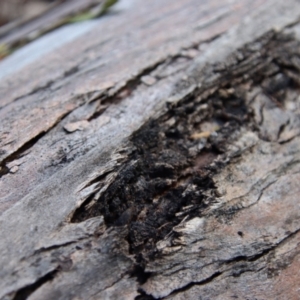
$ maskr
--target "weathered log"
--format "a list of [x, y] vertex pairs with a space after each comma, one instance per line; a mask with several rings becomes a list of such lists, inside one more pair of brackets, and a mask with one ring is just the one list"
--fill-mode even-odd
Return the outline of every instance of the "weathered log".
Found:
[[86, 34], [19, 67], [17, 54], [1, 63], [12, 68], [3, 72], [1, 84], [0, 179], [0, 295], [1, 299], [255, 299], [300, 299], [300, 239], [299, 178], [300, 164], [300, 1], [225, 1], [167, 0], [124, 1], [115, 7], [115, 12], [89, 25]]

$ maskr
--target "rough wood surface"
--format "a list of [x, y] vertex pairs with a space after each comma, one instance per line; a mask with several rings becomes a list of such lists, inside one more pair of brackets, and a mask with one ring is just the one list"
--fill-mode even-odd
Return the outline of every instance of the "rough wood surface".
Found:
[[3, 76], [0, 86], [1, 93], [0, 126], [1, 167], [0, 194], [0, 299], [278, 299], [299, 299], [300, 241], [299, 178], [300, 164], [300, 14], [300, 1], [222, 1], [171, 0], [123, 1], [115, 8], [115, 12], [96, 23], [88, 33], [29, 63], [20, 70], [16, 64], [11, 64], [12, 74]]

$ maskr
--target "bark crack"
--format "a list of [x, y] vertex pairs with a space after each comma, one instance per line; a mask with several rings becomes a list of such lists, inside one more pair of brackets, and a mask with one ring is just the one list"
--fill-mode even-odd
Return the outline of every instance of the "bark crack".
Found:
[[220, 271], [216, 272], [209, 277], [205, 279], [198, 282], [191, 282], [183, 287], [182, 287], [171, 292], [170, 294], [165, 297], [164, 297], [160, 299], [165, 299], [166, 297], [173, 296], [177, 294], [181, 293], [190, 289], [194, 286], [204, 285], [209, 283], [211, 282], [223, 274], [223, 272], [218, 272]]
[[20, 289], [16, 292], [13, 298], [13, 300], [26, 300], [29, 296], [46, 283], [52, 280], [57, 275], [58, 271], [59, 270], [55, 270], [48, 272], [48, 273], [41, 277], [36, 281], [35, 282]]

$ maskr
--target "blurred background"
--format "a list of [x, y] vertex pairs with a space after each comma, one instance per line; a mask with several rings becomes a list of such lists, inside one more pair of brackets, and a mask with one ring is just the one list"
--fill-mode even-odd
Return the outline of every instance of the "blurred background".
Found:
[[101, 16], [107, 12], [109, 8], [117, 2], [117, 0], [0, 0], [0, 61], [25, 45], [47, 33], [64, 25], [93, 19]]
[[16, 21], [21, 19], [24, 20], [28, 20], [37, 16], [43, 13], [52, 6], [55, 2], [57, 3], [65, 0], [0, 0], [0, 27], [10, 22]]

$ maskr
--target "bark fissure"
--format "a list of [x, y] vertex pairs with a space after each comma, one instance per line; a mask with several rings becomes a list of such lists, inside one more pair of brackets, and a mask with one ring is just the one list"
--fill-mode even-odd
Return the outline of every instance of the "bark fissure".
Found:
[[[9, 170], [6, 164], [18, 159], [25, 155], [33, 146], [37, 143], [48, 133], [53, 129], [71, 113], [72, 113], [72, 111], [68, 111], [62, 115], [46, 130], [39, 133], [31, 139], [14, 151], [14, 152], [7, 156], [5, 151], [2, 156], [3, 157], [4, 156], [0, 164], [0, 178], [5, 175], [9, 173]], [[80, 106], [84, 105], [82, 103]], [[1, 152], [0, 150], [0, 154], [2, 154]]]
[[56, 275], [58, 271], [59, 270], [53, 270], [40, 278], [34, 283], [30, 285], [24, 287], [17, 291], [13, 298], [13, 300], [26, 300], [32, 293], [38, 289], [47, 282], [53, 280], [53, 279]]
[[16, 151], [1, 161], [0, 166], [0, 179], [3, 175], [4, 176], [10, 172], [10, 170], [7, 166], [7, 164], [22, 157], [26, 155], [32, 146], [33, 147], [44, 135], [45, 137], [46, 132], [42, 132], [26, 143], [22, 146]]
[[[216, 272], [209, 277], [205, 279], [198, 282], [193, 281], [186, 285], [178, 289], [173, 290], [166, 296], [161, 298], [157, 298], [150, 295], [151, 299], [169, 299], [173, 296], [184, 292], [190, 289], [195, 286], [199, 286], [204, 285], [213, 281], [222, 275], [224, 277], [238, 277], [247, 272], [251, 272], [256, 274], [263, 270], [267, 270], [271, 268], [268, 266], [272, 261], [272, 254], [281, 246], [288, 241], [296, 236], [300, 232], [300, 228], [295, 231], [290, 233], [290, 234], [274, 245], [271, 246], [264, 249], [260, 252], [249, 256], [238, 256], [234, 257], [229, 260], [219, 261], [215, 261], [209, 265], [210, 265], [219, 264], [219, 269], [223, 271]], [[254, 263], [261, 260], [261, 259], [267, 257], [262, 263], [261, 261], [262, 266], [258, 268]], [[141, 297], [135, 299], [148, 299], [145, 291], [141, 291]], [[288, 266], [283, 264], [282, 264], [282, 266], [278, 266], [281, 270]], [[179, 271], [183, 271], [181, 269], [174, 272], [175, 276]], [[273, 274], [276, 271], [274, 266], [272, 269]], [[168, 276], [171, 276], [173, 274], [168, 272]], [[242, 264], [240, 263], [245, 261], [246, 265]], [[207, 267], [208, 265], [205, 265], [204, 264], [203, 268]]]
[[[185, 286], [176, 290], [172, 291], [167, 297], [175, 295], [181, 293], [190, 289], [194, 286], [198, 286], [207, 284], [211, 282], [223, 274], [223, 272], [218, 272], [220, 271], [216, 272], [209, 277], [201, 281], [197, 282], [192, 282]], [[160, 299], [165, 299], [165, 297], [164, 297]], [[155, 298], [153, 299], [157, 299], [159, 298]]]

